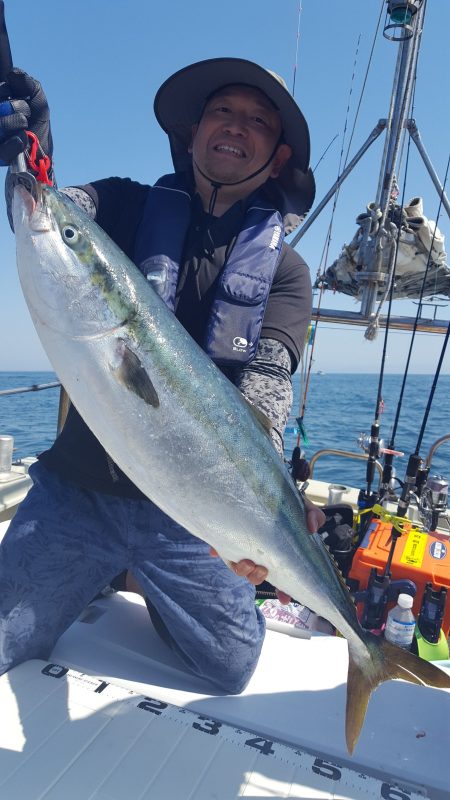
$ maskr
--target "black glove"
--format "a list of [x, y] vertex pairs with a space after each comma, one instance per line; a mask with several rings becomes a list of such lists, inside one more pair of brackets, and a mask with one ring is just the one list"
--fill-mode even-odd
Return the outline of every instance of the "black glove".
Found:
[[[14, 111], [4, 116], [0, 116], [0, 159], [7, 164], [11, 163], [19, 153], [31, 150], [31, 144], [25, 131], [29, 130], [37, 136], [39, 144], [35, 159], [36, 164], [46, 156], [52, 161], [53, 145], [50, 124], [50, 117], [48, 103], [40, 83], [23, 71], [15, 68], [8, 74], [6, 82], [0, 85], [0, 103], [8, 99]], [[48, 171], [51, 178], [51, 164]]]

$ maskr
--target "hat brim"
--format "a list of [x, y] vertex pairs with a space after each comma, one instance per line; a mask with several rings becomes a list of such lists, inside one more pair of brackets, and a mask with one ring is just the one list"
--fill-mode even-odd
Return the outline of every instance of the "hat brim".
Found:
[[315, 182], [309, 167], [310, 151], [310, 142], [308, 126], [302, 113], [293, 98], [280, 81], [264, 68], [248, 60], [236, 58], [216, 58], [195, 63], [175, 73], [162, 84], [155, 97], [154, 110], [157, 121], [169, 137], [175, 171], [185, 171], [191, 164], [191, 157], [188, 150], [192, 135], [192, 126], [199, 121], [207, 98], [221, 87], [232, 84], [244, 84], [257, 88], [269, 98], [279, 111], [285, 140], [292, 149], [292, 155], [276, 182], [289, 200], [286, 211], [302, 217], [311, 207], [315, 193]]

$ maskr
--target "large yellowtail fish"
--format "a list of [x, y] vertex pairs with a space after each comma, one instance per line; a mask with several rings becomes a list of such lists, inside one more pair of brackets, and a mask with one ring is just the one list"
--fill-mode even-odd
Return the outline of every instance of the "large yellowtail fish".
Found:
[[36, 329], [54, 369], [80, 414], [116, 463], [145, 494], [173, 519], [217, 550], [226, 561], [248, 558], [267, 567], [269, 581], [330, 621], [348, 641], [349, 659], [346, 723], [347, 748], [352, 753], [358, 738], [371, 692], [381, 683], [394, 677], [439, 688], [450, 688], [450, 677], [440, 669], [360, 628], [354, 604], [319, 535], [307, 533], [304, 502], [258, 417], [236, 389], [189, 336], [135, 265], [114, 245], [102, 230], [64, 195], [49, 187], [39, 186], [37, 203], [23, 187], [15, 188], [14, 213], [18, 267], [22, 286]]

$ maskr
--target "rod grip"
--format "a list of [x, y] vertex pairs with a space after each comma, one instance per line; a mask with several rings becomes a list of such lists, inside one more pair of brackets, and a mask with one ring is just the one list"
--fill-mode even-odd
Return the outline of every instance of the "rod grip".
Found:
[[8, 74], [11, 70], [13, 66], [12, 56], [11, 52], [10, 45], [5, 19], [5, 13], [4, 0], [0, 0], [0, 82], [4, 82]]

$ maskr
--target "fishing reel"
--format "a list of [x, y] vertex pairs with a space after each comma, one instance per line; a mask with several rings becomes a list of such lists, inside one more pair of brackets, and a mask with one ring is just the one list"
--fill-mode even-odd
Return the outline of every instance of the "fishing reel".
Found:
[[435, 531], [438, 525], [440, 517], [448, 518], [448, 483], [442, 476], [434, 475], [428, 478], [427, 482], [420, 495], [418, 505], [420, 517], [427, 531]]
[[292, 477], [296, 483], [303, 483], [309, 479], [311, 473], [309, 463], [305, 457], [305, 454], [297, 444], [293, 451], [290, 465]]
[[[365, 433], [361, 432], [357, 439], [357, 444], [364, 453], [369, 454], [372, 440], [370, 434]], [[378, 458], [383, 451], [384, 447], [384, 440], [380, 439], [378, 443], [378, 451], [376, 457]]]

